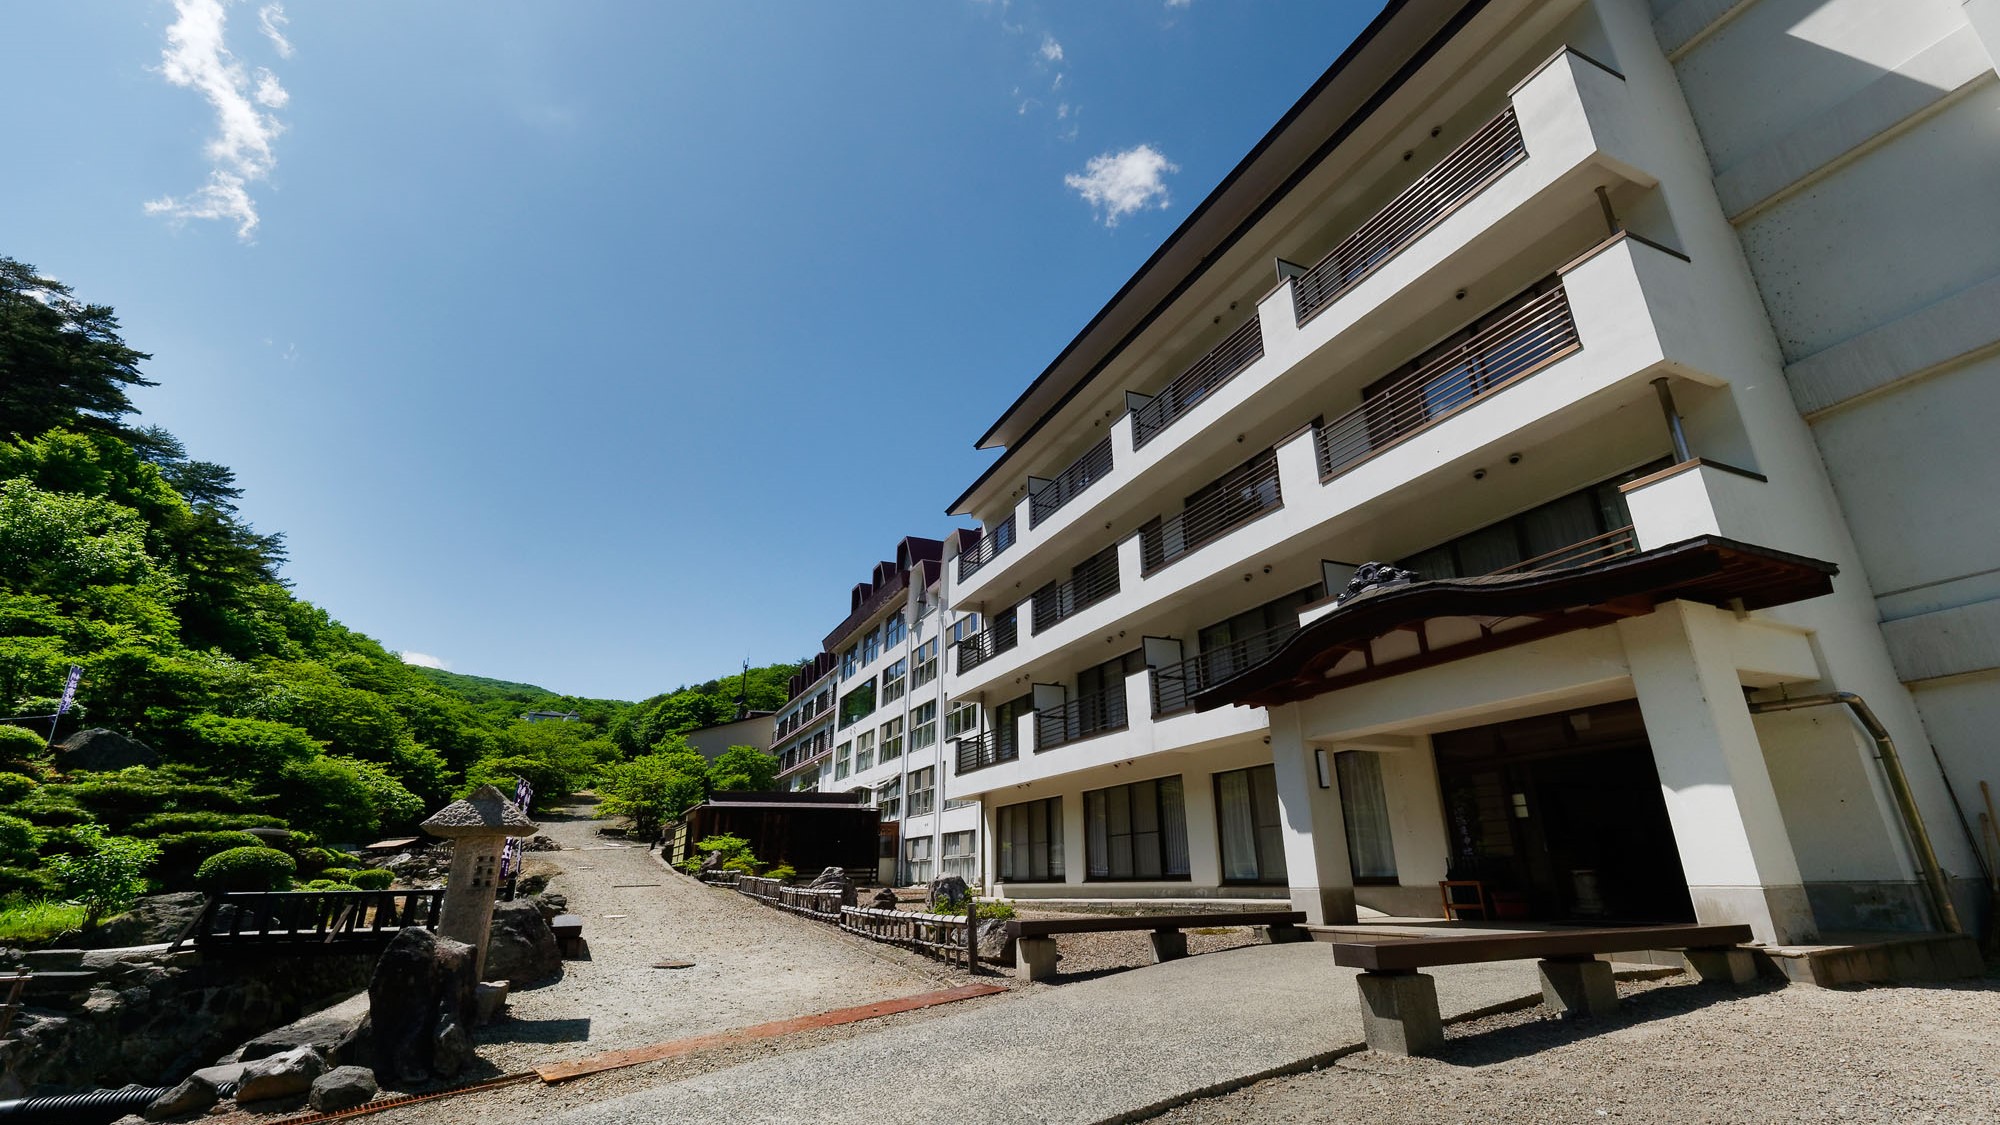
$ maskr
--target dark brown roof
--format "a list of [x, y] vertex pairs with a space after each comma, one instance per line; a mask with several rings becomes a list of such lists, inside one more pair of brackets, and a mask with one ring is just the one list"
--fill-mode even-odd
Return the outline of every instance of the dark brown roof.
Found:
[[[1715, 536], [1703, 536], [1605, 562], [1551, 571], [1417, 582], [1368, 590], [1303, 627], [1266, 660], [1193, 696], [1200, 711], [1230, 705], [1269, 706], [1311, 698], [1346, 686], [1645, 613], [1670, 600], [1684, 600], [1757, 609], [1829, 594], [1836, 564]], [[1422, 641], [1429, 623], [1446, 617], [1480, 621], [1477, 634], [1438, 645], [1423, 643], [1385, 663], [1374, 660], [1374, 645], [1393, 632], [1415, 632]]]

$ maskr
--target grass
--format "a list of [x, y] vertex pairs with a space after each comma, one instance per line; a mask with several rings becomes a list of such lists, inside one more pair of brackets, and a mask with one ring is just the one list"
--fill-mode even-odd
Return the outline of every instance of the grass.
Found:
[[47, 900], [31, 901], [11, 898], [0, 902], [0, 943], [39, 944], [81, 929], [86, 918], [83, 906]]

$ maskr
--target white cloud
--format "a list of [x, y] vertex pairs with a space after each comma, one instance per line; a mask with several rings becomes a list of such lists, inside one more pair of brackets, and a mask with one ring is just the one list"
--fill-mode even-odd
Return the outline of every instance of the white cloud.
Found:
[[449, 664], [438, 657], [420, 652], [406, 651], [399, 654], [401, 661], [405, 664], [443, 670], [449, 670]]
[[1097, 210], [1107, 227], [1115, 227], [1123, 216], [1148, 208], [1164, 209], [1170, 202], [1163, 176], [1179, 171], [1178, 167], [1150, 145], [1142, 144], [1120, 152], [1101, 154], [1091, 159], [1083, 172], [1065, 175], [1064, 182]]
[[1063, 61], [1065, 56], [1063, 47], [1054, 37], [1045, 33], [1038, 53], [1041, 59], [1051, 63]]
[[[175, 0], [177, 19], [168, 29], [160, 73], [172, 85], [197, 91], [215, 111], [218, 131], [204, 149], [213, 164], [208, 183], [191, 195], [147, 201], [145, 211], [179, 220], [195, 219], [234, 221], [240, 239], [248, 240], [260, 221], [247, 185], [267, 178], [276, 164], [272, 143], [284, 128], [281, 122], [258, 108], [280, 108], [290, 99], [274, 75], [260, 67], [255, 82], [227, 47], [225, 0]], [[275, 4], [264, 11], [282, 23], [282, 13]], [[279, 50], [288, 54], [291, 45], [286, 41]]]
[[1166, 7], [1171, 8], [1185, 9], [1191, 6], [1192, 0], [1165, 0]]
[[[270, 40], [280, 57], [288, 59], [293, 56], [295, 49], [282, 30], [289, 22], [285, 14], [281, 3], [271, 3], [263, 6], [258, 12], [260, 30], [265, 37]], [[1174, 0], [1169, 0], [1170, 6]]]

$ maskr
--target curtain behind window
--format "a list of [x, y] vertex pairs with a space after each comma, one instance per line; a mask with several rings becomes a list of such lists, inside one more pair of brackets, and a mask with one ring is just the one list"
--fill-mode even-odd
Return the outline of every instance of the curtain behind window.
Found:
[[1395, 878], [1396, 872], [1385, 789], [1382, 781], [1379, 758], [1374, 753], [1349, 751], [1338, 753], [1335, 757], [1352, 871], [1355, 878]]

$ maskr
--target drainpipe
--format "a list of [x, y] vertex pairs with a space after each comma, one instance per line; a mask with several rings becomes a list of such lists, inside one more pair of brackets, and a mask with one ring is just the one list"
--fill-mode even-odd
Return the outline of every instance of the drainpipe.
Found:
[[1965, 933], [1951, 898], [1947, 881], [1910, 788], [1894, 743], [1886, 728], [1859, 694], [1843, 691], [1753, 703], [1747, 705], [1753, 714], [1844, 704], [1877, 745], [1880, 762], [1907, 832], [1913, 841], [1935, 916], [1948, 932]]
[[1661, 376], [1651, 381], [1665, 417], [1677, 464], [1684, 463], [1693, 458], [1684, 431], [1682, 419], [1677, 410], [1667, 376]]

